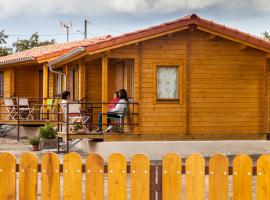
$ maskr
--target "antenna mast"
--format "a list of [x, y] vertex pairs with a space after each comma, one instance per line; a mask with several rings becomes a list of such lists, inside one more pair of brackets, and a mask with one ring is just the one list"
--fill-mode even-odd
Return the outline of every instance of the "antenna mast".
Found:
[[67, 37], [67, 43], [69, 40], [69, 30], [72, 26], [72, 25], [71, 21], [69, 24], [65, 22], [60, 21], [61, 27], [62, 29], [64, 27], [66, 29]]

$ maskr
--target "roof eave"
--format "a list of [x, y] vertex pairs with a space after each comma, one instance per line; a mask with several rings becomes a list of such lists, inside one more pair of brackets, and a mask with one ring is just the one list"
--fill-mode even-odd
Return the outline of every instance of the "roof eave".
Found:
[[36, 60], [36, 58], [34, 57], [27, 57], [29, 58], [25, 58], [16, 60], [12, 60], [5, 62], [0, 63], [0, 67], [7, 67], [17, 65], [15, 66], [20, 65], [24, 65], [30, 63], [37, 63]]
[[86, 52], [86, 51], [85, 47], [79, 47], [77, 48], [76, 48], [65, 54], [64, 54], [49, 62], [48, 61], [48, 65], [53, 66], [51, 67], [56, 67], [64, 63], [69, 62], [74, 59], [76, 59]]

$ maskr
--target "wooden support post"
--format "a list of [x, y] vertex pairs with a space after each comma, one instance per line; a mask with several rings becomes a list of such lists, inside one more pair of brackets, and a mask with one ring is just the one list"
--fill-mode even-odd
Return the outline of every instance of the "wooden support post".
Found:
[[[43, 64], [43, 99], [44, 97], [43, 101], [43, 105], [46, 105], [47, 101], [46, 99], [48, 98], [48, 86], [49, 76], [48, 67], [47, 63], [45, 64]], [[45, 107], [44, 106], [42, 112], [45, 113], [41, 115], [44, 117], [46, 116], [47, 108]]]
[[79, 99], [83, 99], [87, 94], [86, 93], [86, 68], [85, 63], [81, 60], [80, 59], [79, 66]]
[[14, 69], [10, 69], [5, 71], [4, 72], [4, 77], [5, 83], [8, 83], [5, 85], [4, 96], [4, 97], [9, 98], [13, 96], [15, 96], [15, 71]]
[[107, 104], [106, 104], [108, 101], [108, 59], [107, 57], [103, 57], [102, 60], [102, 124], [103, 124], [102, 128], [104, 129], [106, 128], [107, 120]]

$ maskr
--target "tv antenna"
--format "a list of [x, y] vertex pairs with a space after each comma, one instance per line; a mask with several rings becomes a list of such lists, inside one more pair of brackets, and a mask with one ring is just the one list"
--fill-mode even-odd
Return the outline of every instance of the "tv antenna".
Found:
[[60, 21], [61, 29], [65, 28], [66, 29], [67, 37], [67, 43], [69, 40], [69, 30], [72, 26], [72, 22], [70, 21], [69, 23]]

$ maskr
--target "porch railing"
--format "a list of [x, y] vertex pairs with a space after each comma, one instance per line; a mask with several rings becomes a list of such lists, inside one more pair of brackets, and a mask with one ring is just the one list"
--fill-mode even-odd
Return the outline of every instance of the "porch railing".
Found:
[[[21, 97], [13, 97], [8, 99], [12, 99], [13, 105], [8, 105], [3, 101], [6, 99], [0, 99], [0, 124], [17, 125], [17, 140], [21, 139], [20, 138], [20, 126], [27, 125], [43, 125], [47, 123], [51, 123], [57, 127], [58, 132], [63, 133], [67, 135], [67, 139], [70, 134], [81, 134], [94, 133], [94, 129], [98, 128], [99, 125], [98, 120], [98, 116], [102, 110], [102, 106], [107, 105], [112, 103], [88, 102], [67, 102], [67, 112], [63, 113], [61, 106], [60, 99], [56, 98], [58, 102], [57, 104], [47, 104], [48, 100], [53, 100], [49, 98]], [[139, 104], [135, 102], [128, 102], [128, 112], [124, 119], [123, 126], [128, 127], [131, 131], [138, 126]], [[87, 121], [80, 122], [71, 120], [74, 113], [69, 113], [69, 107], [74, 104], [79, 104], [81, 109], [80, 115], [89, 117]], [[90, 132], [74, 131], [74, 126], [85, 126]], [[27, 99], [28, 105], [25, 104], [21, 105], [20, 103], [22, 99]], [[106, 117], [107, 113], [102, 113], [102, 117]], [[102, 126], [109, 125], [103, 121]], [[129, 130], [124, 130], [120, 132], [126, 132]], [[113, 125], [118, 126], [114, 123]]]

